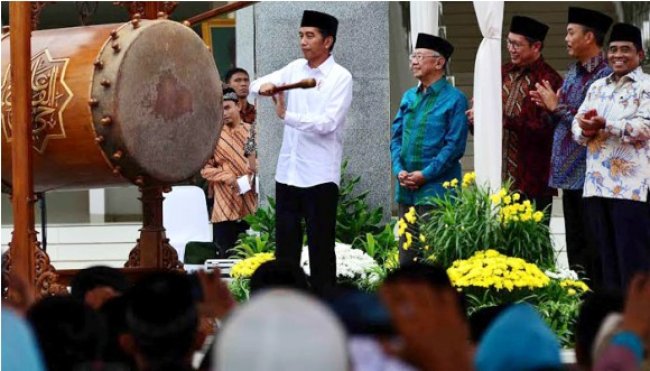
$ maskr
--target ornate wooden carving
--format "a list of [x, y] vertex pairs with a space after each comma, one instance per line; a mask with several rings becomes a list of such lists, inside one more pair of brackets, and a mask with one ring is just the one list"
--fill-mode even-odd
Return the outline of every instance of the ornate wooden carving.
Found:
[[[36, 298], [53, 295], [68, 294], [66, 287], [58, 282], [58, 276], [56, 270], [50, 263], [50, 259], [46, 252], [40, 248], [40, 244], [36, 239], [36, 232], [30, 232], [31, 246], [34, 252], [34, 285]], [[14, 287], [11, 283], [12, 261], [12, 244], [9, 242], [9, 250], [3, 255], [3, 279], [8, 280], [9, 286]], [[23, 297], [25, 293], [20, 290], [13, 290], [9, 291], [7, 287], [3, 287], [2, 297], [20, 305], [28, 298]]]
[[161, 1], [157, 2], [135, 1], [126, 1], [124, 2], [120, 1], [118, 2], [113, 2], [114, 5], [120, 6], [126, 8], [131, 19], [133, 18], [135, 14], [140, 14], [143, 18], [150, 19], [154, 19], [158, 16], [158, 12], [163, 12], [167, 15], [170, 15], [175, 9], [178, 4], [178, 1]]
[[31, 19], [32, 17], [32, 29], [34, 30], [38, 29], [38, 25], [40, 20], [40, 14], [44, 7], [49, 4], [55, 2], [49, 1], [32, 1], [31, 4], [32, 14]]
[[87, 25], [90, 18], [96, 13], [98, 6], [99, 1], [76, 1], [75, 4], [80, 21], [81, 25]]
[[56, 282], [58, 279], [55, 268], [50, 263], [50, 259], [46, 252], [40, 248], [40, 245], [37, 241], [34, 252], [35, 272], [35, 286], [39, 297], [51, 295], [68, 294], [66, 287]]
[[[169, 239], [165, 238], [161, 246], [162, 252], [162, 257], [161, 268], [166, 269], [184, 271], [183, 263], [178, 260], [178, 255], [176, 251], [169, 243]], [[129, 258], [123, 267], [128, 268], [132, 268], [141, 267], [140, 253], [141, 249], [140, 239], [138, 239], [136, 244], [129, 254]]]

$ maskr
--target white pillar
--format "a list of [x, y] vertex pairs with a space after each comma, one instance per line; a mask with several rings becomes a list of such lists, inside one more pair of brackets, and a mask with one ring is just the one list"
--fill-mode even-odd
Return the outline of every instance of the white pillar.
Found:
[[417, 38], [417, 34], [420, 32], [438, 36], [439, 34], [439, 7], [442, 5], [437, 1], [410, 1], [411, 42], [414, 48]]
[[501, 186], [502, 139], [501, 52], [501, 36], [504, 8], [504, 1], [473, 1], [475, 12], [483, 38], [476, 55], [473, 90], [474, 94], [474, 160], [477, 184], [489, 186], [493, 190], [498, 190]]
[[105, 221], [106, 208], [105, 197], [105, 189], [101, 188], [102, 189], [90, 189], [88, 194], [89, 196], [89, 217], [90, 223], [104, 223]]

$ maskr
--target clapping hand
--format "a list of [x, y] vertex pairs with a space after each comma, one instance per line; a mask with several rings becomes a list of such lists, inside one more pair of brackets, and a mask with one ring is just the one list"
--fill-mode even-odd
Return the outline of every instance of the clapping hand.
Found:
[[605, 127], [606, 121], [604, 117], [598, 115], [597, 111], [595, 109], [591, 109], [583, 114], [576, 116], [576, 118], [582, 131], [582, 135], [585, 137], [593, 137], [597, 134], [599, 130]]
[[535, 85], [536, 90], [530, 90], [529, 94], [532, 100], [536, 105], [549, 111], [553, 111], [557, 108], [561, 91], [559, 88], [555, 93], [552, 88], [548, 80], [543, 80], [543, 84], [537, 83]]
[[199, 314], [212, 318], [222, 319], [234, 308], [236, 303], [226, 284], [221, 278], [221, 273], [219, 269], [215, 267], [211, 274], [201, 270], [196, 273], [202, 289], [203, 299], [199, 304]]

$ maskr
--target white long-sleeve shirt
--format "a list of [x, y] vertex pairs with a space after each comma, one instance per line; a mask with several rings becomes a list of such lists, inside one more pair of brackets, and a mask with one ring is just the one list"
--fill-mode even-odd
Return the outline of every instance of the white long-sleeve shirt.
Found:
[[340, 185], [340, 170], [343, 148], [343, 134], [346, 117], [352, 98], [352, 78], [351, 73], [335, 62], [332, 55], [326, 61], [316, 68], [310, 68], [306, 59], [298, 59], [279, 70], [253, 81], [250, 88], [252, 98], [257, 98], [261, 84], [270, 83], [277, 85], [294, 83], [306, 78], [314, 78], [317, 82], [317, 87], [309, 89], [294, 89], [286, 92], [286, 108], [283, 139], [276, 170], [276, 182], [298, 187], [308, 187], [331, 182]]

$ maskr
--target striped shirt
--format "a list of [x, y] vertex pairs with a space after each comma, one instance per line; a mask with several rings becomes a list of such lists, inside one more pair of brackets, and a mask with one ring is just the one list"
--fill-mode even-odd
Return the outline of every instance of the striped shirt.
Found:
[[209, 160], [201, 171], [201, 175], [210, 182], [214, 195], [214, 205], [211, 218], [211, 222], [235, 221], [255, 212], [257, 207], [257, 195], [253, 190], [241, 195], [237, 187], [232, 187], [230, 181], [250, 173], [248, 161], [244, 154], [244, 145], [249, 136], [249, 124], [243, 123], [237, 127], [231, 128], [227, 125], [223, 126], [219, 140], [214, 151], [213, 157]]

